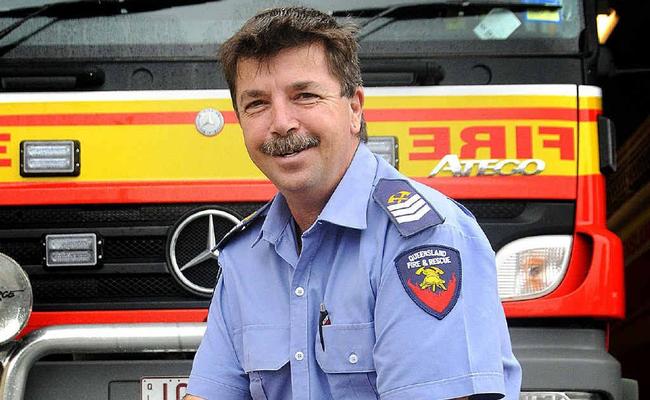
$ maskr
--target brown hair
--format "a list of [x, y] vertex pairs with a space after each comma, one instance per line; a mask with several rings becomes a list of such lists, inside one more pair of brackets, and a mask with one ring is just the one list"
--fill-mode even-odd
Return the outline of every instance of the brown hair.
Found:
[[[259, 13], [247, 21], [238, 32], [221, 45], [219, 57], [231, 95], [234, 108], [237, 112], [236, 95], [236, 84], [238, 61], [245, 58], [263, 61], [270, 59], [282, 50], [315, 43], [324, 45], [329, 72], [341, 83], [341, 96], [352, 97], [358, 87], [362, 85], [362, 81], [358, 56], [358, 44], [355, 38], [357, 27], [350, 23], [339, 24], [333, 17], [315, 9], [301, 7], [272, 8]], [[366, 124], [362, 117], [360, 135], [361, 140], [367, 141]]]

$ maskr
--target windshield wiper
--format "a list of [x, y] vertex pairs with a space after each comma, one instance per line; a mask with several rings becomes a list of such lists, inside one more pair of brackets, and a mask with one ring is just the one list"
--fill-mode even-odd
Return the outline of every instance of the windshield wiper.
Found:
[[12, 9], [0, 9], [0, 17], [15, 17], [20, 19], [4, 29], [0, 30], [0, 40], [15, 30], [29, 20], [38, 16], [50, 17], [56, 20], [87, 18], [128, 14], [153, 11], [180, 6], [191, 5], [217, 1], [221, 0], [75, 0], [63, 2], [46, 4], [39, 6], [20, 7]]
[[[514, 12], [534, 10], [557, 10], [561, 8], [560, 1], [549, 0], [543, 3], [530, 3], [514, 0], [449, 0], [438, 2], [426, 2], [404, 3], [389, 6], [365, 8], [332, 11], [332, 15], [336, 17], [349, 17], [370, 18], [359, 24], [359, 33], [357, 37], [358, 41], [394, 22], [400, 20], [407, 20], [440, 18], [453, 16], [481, 14], [488, 10], [495, 8], [506, 8]], [[381, 18], [390, 18], [381, 25], [367, 32], [363, 32], [364, 27]]]

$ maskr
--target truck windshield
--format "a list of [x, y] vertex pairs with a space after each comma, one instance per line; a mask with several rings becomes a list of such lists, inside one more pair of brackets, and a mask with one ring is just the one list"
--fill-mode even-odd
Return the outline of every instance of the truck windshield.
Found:
[[[580, 0], [490, 0], [472, 1], [444, 0], [424, 2], [389, 0], [359, 0], [350, 8], [350, 0], [319, 1], [315, 0], [290, 1], [264, 0], [224, 0], [197, 4], [169, 6], [163, 9], [140, 12], [129, 12], [128, 5], [117, 15], [87, 15], [77, 12], [72, 15], [39, 15], [29, 19], [0, 40], [0, 61], [24, 59], [59, 59], [68, 61], [76, 59], [145, 60], [213, 59], [220, 44], [259, 10], [280, 5], [297, 4], [320, 9], [342, 19], [349, 18], [363, 27], [361, 31], [361, 56], [405, 56], [457, 54], [531, 54], [576, 54], [580, 52], [579, 37], [585, 25]], [[3, 0], [0, 10], [0, 31], [26, 17], [6, 11], [28, 7], [37, 7], [62, 1], [46, 0]]]

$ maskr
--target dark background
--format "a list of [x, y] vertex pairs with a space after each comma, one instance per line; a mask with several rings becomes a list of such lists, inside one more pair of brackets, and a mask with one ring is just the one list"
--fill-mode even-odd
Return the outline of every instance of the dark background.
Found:
[[[650, 354], [650, 247], [648, 243], [650, 239], [650, 196], [647, 191], [650, 187], [650, 64], [650, 0], [611, 0], [597, 2], [600, 12], [614, 8], [620, 17], [619, 23], [604, 46], [603, 52], [611, 57], [602, 57], [600, 83], [603, 90], [603, 100], [604, 114], [613, 120], [617, 129], [618, 171], [607, 177], [608, 189], [608, 212], [610, 228], [622, 237], [625, 253], [626, 295], [626, 319], [611, 326], [610, 351], [621, 362], [624, 377], [637, 379], [639, 383], [640, 399], [648, 398], [646, 393], [650, 393], [650, 367], [646, 364]], [[622, 223], [616, 213], [629, 215]], [[635, 222], [646, 220], [640, 227], [635, 227]]]

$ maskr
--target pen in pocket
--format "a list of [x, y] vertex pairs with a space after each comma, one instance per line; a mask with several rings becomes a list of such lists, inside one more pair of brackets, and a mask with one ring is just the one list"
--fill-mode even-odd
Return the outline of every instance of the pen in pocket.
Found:
[[319, 329], [319, 333], [322, 350], [325, 351], [324, 339], [323, 334], [323, 326], [330, 325], [331, 321], [328, 312], [325, 307], [325, 305], [321, 303], [320, 306]]

